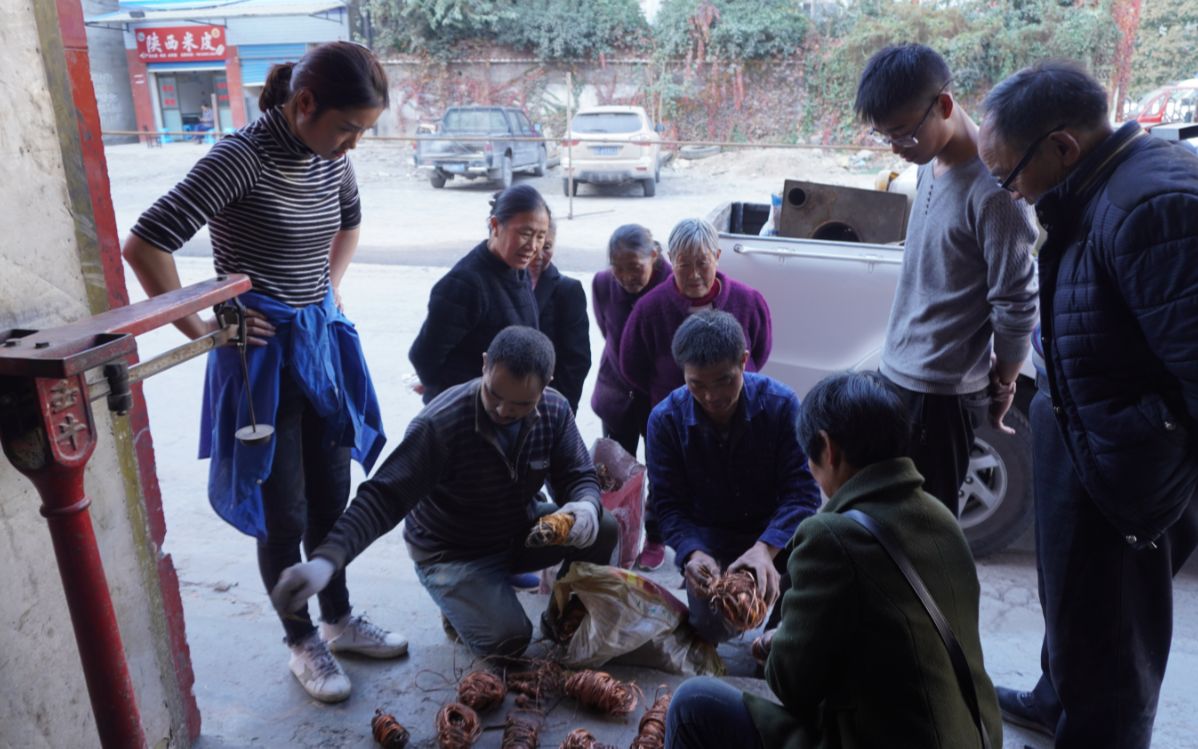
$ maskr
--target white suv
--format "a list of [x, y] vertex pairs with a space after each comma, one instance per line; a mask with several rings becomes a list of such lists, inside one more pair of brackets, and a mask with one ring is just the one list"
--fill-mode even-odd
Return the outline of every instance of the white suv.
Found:
[[660, 178], [660, 128], [655, 128], [643, 108], [632, 106], [600, 106], [581, 109], [574, 117], [564, 138], [561, 159], [564, 193], [570, 195], [570, 179], [572, 173], [576, 195], [578, 183], [615, 184], [637, 181], [641, 183], [646, 197], [655, 196], [656, 184]]

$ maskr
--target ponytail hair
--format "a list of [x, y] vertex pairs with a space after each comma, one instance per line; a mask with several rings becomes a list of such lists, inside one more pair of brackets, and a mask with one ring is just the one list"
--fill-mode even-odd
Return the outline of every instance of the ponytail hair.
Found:
[[284, 105], [291, 98], [291, 82], [293, 70], [297, 63], [291, 62], [272, 65], [268, 73], [263, 90], [258, 99], [259, 111], [266, 112], [273, 108]]
[[259, 109], [264, 112], [287, 103], [301, 90], [308, 89], [317, 103], [316, 115], [327, 109], [387, 108], [389, 104], [389, 86], [385, 71], [370, 50], [356, 43], [341, 41], [321, 45], [311, 49], [297, 62], [274, 65], [270, 70], [262, 93], [259, 98]]

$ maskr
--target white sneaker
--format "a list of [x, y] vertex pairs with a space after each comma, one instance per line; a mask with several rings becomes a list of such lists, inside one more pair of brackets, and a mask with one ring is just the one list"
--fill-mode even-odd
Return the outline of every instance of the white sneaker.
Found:
[[290, 670], [310, 696], [317, 700], [328, 703], [342, 702], [350, 696], [351, 686], [348, 677], [318, 633], [314, 633], [298, 644], [291, 645]]
[[392, 658], [404, 655], [408, 650], [408, 642], [402, 635], [388, 631], [370, 622], [364, 616], [356, 615], [335, 623], [321, 623], [321, 634], [331, 651], [354, 653], [375, 658]]

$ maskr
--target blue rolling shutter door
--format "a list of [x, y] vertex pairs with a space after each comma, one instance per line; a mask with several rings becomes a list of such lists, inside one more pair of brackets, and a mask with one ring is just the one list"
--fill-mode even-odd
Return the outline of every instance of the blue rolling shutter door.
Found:
[[268, 71], [272, 65], [280, 63], [297, 61], [307, 51], [307, 45], [303, 43], [295, 44], [244, 45], [238, 46], [238, 54], [241, 62], [242, 82], [243, 86], [260, 86], [264, 84]]

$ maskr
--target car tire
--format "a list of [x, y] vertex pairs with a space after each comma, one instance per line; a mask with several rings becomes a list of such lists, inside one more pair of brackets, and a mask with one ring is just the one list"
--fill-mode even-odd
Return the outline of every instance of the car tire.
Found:
[[1005, 434], [987, 424], [977, 430], [965, 481], [960, 491], [961, 509], [960, 523], [975, 557], [982, 557], [1003, 550], [1024, 533], [1032, 523], [1034, 515], [1034, 496], [1032, 482], [1032, 454], [1031, 429], [1026, 415], [1013, 407], [1005, 417], [1005, 423], [1017, 432], [1013, 435]]
[[506, 153], [502, 158], [501, 164], [495, 177], [495, 181], [499, 184], [502, 189], [506, 189], [512, 185], [513, 179], [513, 170], [511, 156]]
[[443, 189], [447, 181], [447, 175], [438, 170], [435, 170], [430, 173], [429, 180], [431, 186], [435, 189]]
[[532, 172], [533, 175], [539, 177], [545, 176], [548, 162], [547, 151], [543, 146], [539, 150], [538, 159], [537, 163]]
[[[572, 194], [570, 190], [571, 186], [569, 178], [563, 178], [562, 182], [563, 188], [563, 194], [568, 197]], [[579, 183], [576, 179], [573, 184], [573, 195], [577, 197], [578, 191]]]
[[654, 178], [648, 178], [641, 181], [645, 198], [646, 197], [653, 197], [656, 193], [656, 182]]

